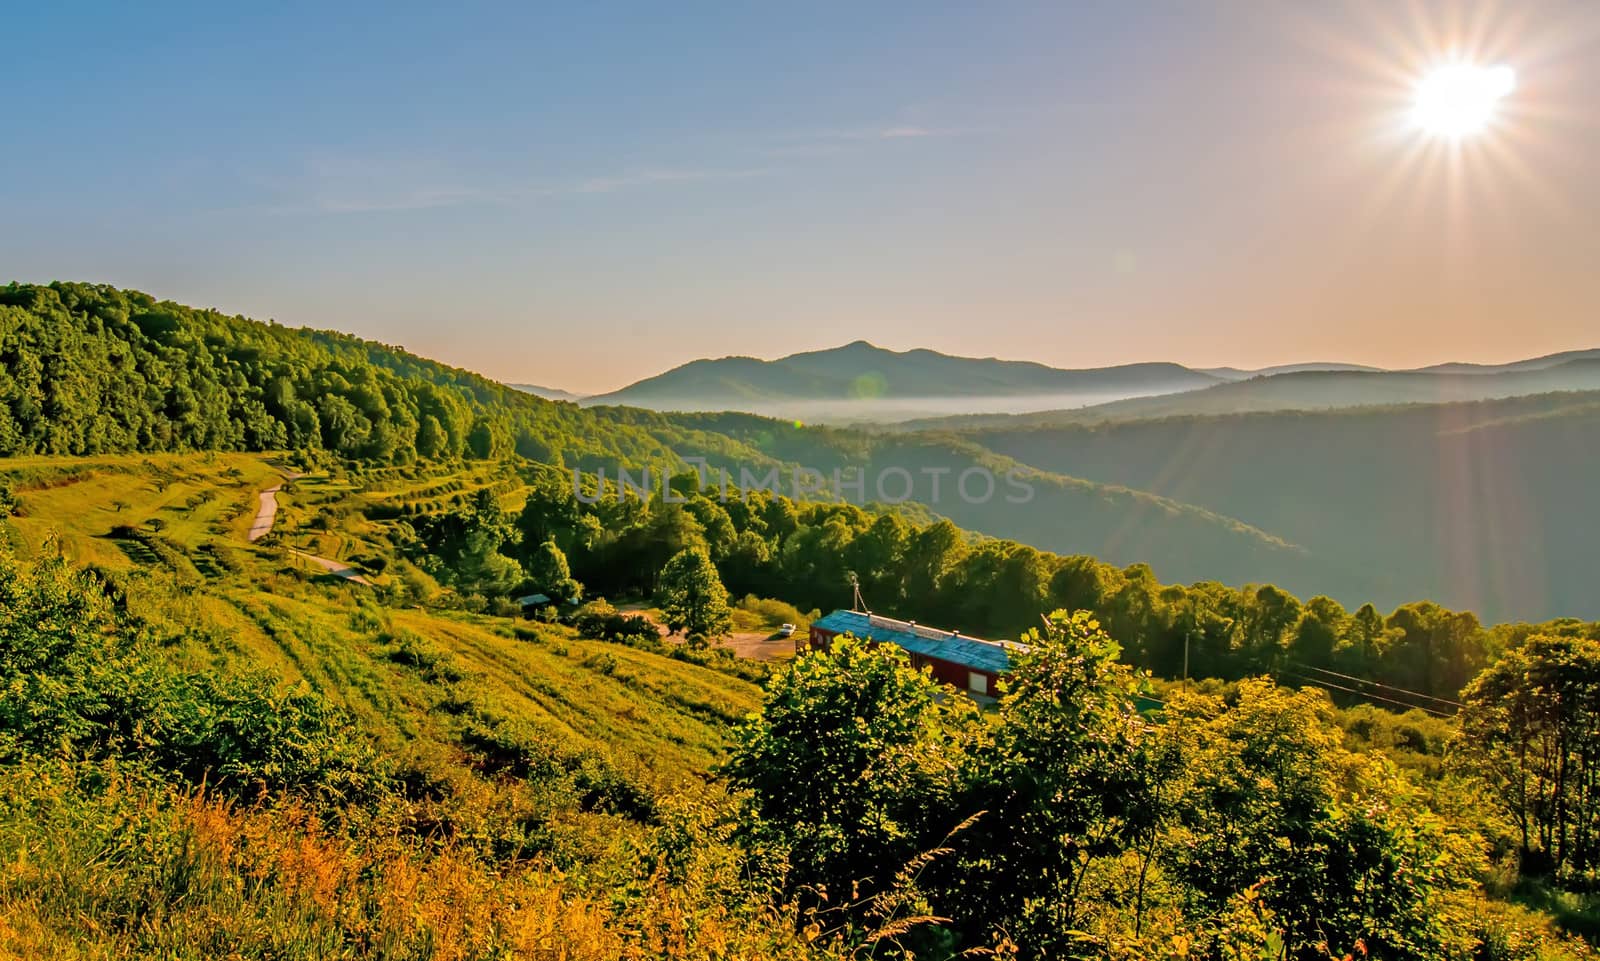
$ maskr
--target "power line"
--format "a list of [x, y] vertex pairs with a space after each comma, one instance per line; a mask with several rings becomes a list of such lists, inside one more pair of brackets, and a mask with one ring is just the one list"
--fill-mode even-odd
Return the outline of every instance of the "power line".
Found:
[[1291, 662], [1292, 666], [1341, 679], [1375, 687], [1450, 706], [1458, 709], [1465, 706], [1460, 702], [1412, 691], [1392, 685], [1296, 662]]
[[1419, 710], [1438, 717], [1445, 718], [1454, 716], [1448, 712], [1420, 705], [1405, 702], [1349, 687], [1335, 684], [1331, 682], [1303, 675], [1290, 671], [1284, 671], [1283, 673], [1310, 683], [1349, 693], [1372, 700], [1379, 701], [1413, 710]]

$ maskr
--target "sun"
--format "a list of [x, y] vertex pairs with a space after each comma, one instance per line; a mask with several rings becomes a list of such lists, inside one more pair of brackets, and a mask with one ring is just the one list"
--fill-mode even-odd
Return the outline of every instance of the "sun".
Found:
[[1500, 101], [1516, 88], [1516, 72], [1507, 65], [1483, 66], [1465, 63], [1456, 63], [1435, 68], [1421, 79], [1416, 86], [1412, 117], [1417, 126], [1429, 134], [1450, 139], [1459, 139], [1481, 133], [1490, 125]]

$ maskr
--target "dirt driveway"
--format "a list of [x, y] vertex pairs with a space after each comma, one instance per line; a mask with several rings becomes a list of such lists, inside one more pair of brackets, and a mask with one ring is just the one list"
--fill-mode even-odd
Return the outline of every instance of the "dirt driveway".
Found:
[[[735, 631], [716, 641], [714, 646], [730, 648], [737, 657], [766, 661], [788, 658], [794, 656], [796, 639], [800, 634], [787, 638], [778, 637], [772, 632]], [[636, 602], [617, 606], [617, 610], [644, 616], [654, 624], [668, 643], [682, 643], [683, 637], [669, 634], [666, 625], [643, 603]]]

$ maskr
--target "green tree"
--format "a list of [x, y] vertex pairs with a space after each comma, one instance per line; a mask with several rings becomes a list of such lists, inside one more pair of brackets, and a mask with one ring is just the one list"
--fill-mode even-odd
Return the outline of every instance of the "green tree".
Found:
[[1163, 845], [1163, 859], [1170, 874], [1183, 885], [1192, 912], [1202, 915], [1225, 911], [1242, 893], [1253, 892], [1278, 921], [1288, 957], [1309, 959], [1357, 953], [1373, 957], [1442, 957], [1465, 947], [1448, 920], [1449, 895], [1471, 885], [1482, 866], [1477, 838], [1447, 825], [1385, 757], [1348, 752], [1326, 696], [1316, 690], [1289, 692], [1263, 678], [1242, 681], [1233, 706], [1215, 697], [1180, 693], [1167, 703], [1159, 736], [1181, 760], [1183, 775], [1174, 787], [1178, 825]]
[[672, 557], [662, 570], [657, 588], [656, 599], [665, 616], [669, 629], [675, 632], [682, 631], [687, 635], [708, 638], [724, 634], [731, 626], [731, 612], [726, 591], [705, 549], [701, 547], [688, 547]]
[[969, 708], [943, 705], [939, 685], [926, 674], [911, 670], [904, 653], [890, 645], [870, 645], [847, 636], [836, 639], [829, 650], [804, 654], [772, 678], [760, 713], [735, 732], [735, 749], [723, 771], [743, 794], [740, 834], [754, 849], [769, 852], [785, 865], [780, 894], [808, 906], [857, 904], [888, 887], [901, 867], [954, 827], [961, 817], [949, 808], [960, 732], [973, 716]]
[[449, 447], [449, 437], [437, 417], [431, 414], [427, 414], [422, 417], [416, 441], [416, 448], [419, 455], [426, 458], [437, 458], [447, 454]]
[[1488, 663], [1488, 637], [1473, 613], [1450, 611], [1433, 602], [1425, 601], [1406, 604], [1396, 609], [1385, 622], [1389, 643], [1384, 652], [1386, 679], [1398, 686], [1445, 698], [1455, 698], [1465, 686]]
[[416, 523], [417, 534], [428, 555], [424, 560], [436, 576], [463, 591], [491, 596], [507, 594], [522, 576], [522, 569], [516, 561], [502, 553], [502, 548], [512, 539], [513, 529], [500, 509], [492, 492], [487, 489], [477, 490], [468, 503], [449, 513], [425, 516]]
[[1298, 660], [1314, 667], [1326, 667], [1331, 665], [1337, 644], [1344, 631], [1348, 616], [1338, 601], [1320, 595], [1312, 598], [1305, 604], [1301, 618], [1296, 628], [1292, 645], [1293, 656]]
[[1119, 649], [1087, 612], [1051, 614], [1043, 631], [1035, 629], [1023, 638], [1029, 650], [1013, 652], [1011, 668], [1003, 683], [998, 729], [965, 758], [960, 810], [986, 812], [957, 842], [956, 859], [945, 870], [935, 903], [969, 931], [1005, 930], [1034, 957], [1066, 955], [1083, 948], [1081, 933], [1088, 907], [1082, 885], [1093, 864], [1120, 856], [1139, 835], [1143, 822], [1153, 817], [1140, 719], [1132, 699], [1143, 681], [1117, 659]]
[[572, 577], [566, 556], [553, 540], [547, 540], [535, 550], [527, 566], [528, 578], [534, 590], [545, 595], [558, 602], [575, 602], [581, 599], [583, 590], [582, 585]]
[[515, 523], [518, 534], [525, 553], [530, 556], [544, 544], [552, 540], [564, 550], [572, 550], [577, 544], [574, 536], [580, 525], [580, 507], [569, 475], [541, 472], [531, 479], [526, 502]]
[[1586, 638], [1534, 636], [1498, 659], [1469, 685], [1463, 695], [1460, 746], [1474, 768], [1487, 780], [1518, 828], [1523, 865], [1528, 872], [1578, 878], [1600, 866], [1600, 642]]

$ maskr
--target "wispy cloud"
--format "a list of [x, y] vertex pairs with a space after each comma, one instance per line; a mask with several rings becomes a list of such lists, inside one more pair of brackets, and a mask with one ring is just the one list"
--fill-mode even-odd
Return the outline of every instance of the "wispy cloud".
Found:
[[493, 201], [492, 196], [473, 188], [457, 186], [407, 188], [388, 193], [366, 189], [356, 192], [320, 191], [303, 205], [328, 213], [359, 213], [416, 210], [458, 206]]
[[927, 126], [908, 123], [894, 123], [859, 127], [792, 131], [775, 135], [763, 152], [766, 156], [778, 158], [797, 158], [830, 156], [862, 151], [876, 144], [893, 141], [924, 140], [962, 136], [972, 131], [965, 129]]
[[675, 169], [649, 169], [631, 173], [590, 178], [572, 185], [560, 186], [541, 192], [540, 197], [576, 193], [608, 193], [631, 188], [662, 184], [745, 179], [764, 176], [775, 172], [772, 167], [749, 167], [743, 168]]
[[897, 123], [859, 127], [796, 131], [786, 132], [777, 137], [781, 140], [803, 142], [866, 143], [874, 141], [921, 138], [951, 137], [967, 133], [964, 129], [930, 127], [916, 124]]
[[715, 167], [646, 167], [565, 179], [518, 179], [487, 173], [472, 176], [448, 171], [444, 165], [378, 156], [365, 157], [346, 155], [333, 160], [326, 157], [303, 159], [294, 174], [249, 178], [273, 199], [258, 207], [277, 213], [361, 214], [475, 206], [517, 207], [564, 196], [616, 193], [665, 185], [748, 179], [772, 174], [778, 168], [768, 165]]
[[725, 158], [745, 157], [748, 162], [637, 166], [560, 179], [521, 178], [496, 171], [468, 168], [459, 159], [429, 151], [368, 153], [314, 152], [297, 157], [286, 172], [249, 178], [269, 199], [255, 208], [280, 213], [363, 214], [477, 206], [514, 207], [565, 196], [609, 194], [681, 184], [744, 180], [795, 170], [794, 161], [864, 150], [873, 144], [957, 136], [964, 131], [906, 123], [889, 123], [857, 127], [784, 132], [725, 140], [709, 151]]

